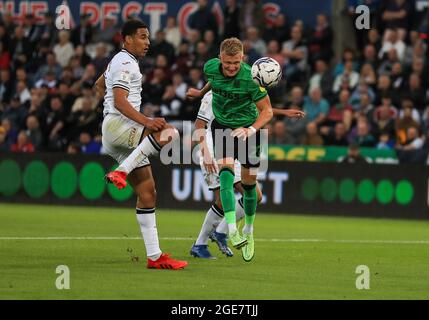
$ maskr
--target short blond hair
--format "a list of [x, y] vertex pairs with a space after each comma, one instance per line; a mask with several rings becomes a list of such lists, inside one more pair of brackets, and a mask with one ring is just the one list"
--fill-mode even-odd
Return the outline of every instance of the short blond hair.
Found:
[[243, 45], [241, 41], [237, 38], [233, 37], [232, 38], [228, 38], [222, 41], [221, 45], [220, 46], [220, 52], [225, 54], [229, 56], [235, 56], [236, 54], [243, 53]]

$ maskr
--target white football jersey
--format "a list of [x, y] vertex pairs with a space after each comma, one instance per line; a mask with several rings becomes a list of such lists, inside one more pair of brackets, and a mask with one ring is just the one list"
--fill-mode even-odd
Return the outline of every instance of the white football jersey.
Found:
[[212, 92], [211, 90], [206, 93], [202, 99], [200, 107], [198, 113], [197, 118], [207, 123], [207, 128], [210, 129], [212, 120], [214, 119], [214, 117], [212, 109]]
[[211, 124], [214, 118], [214, 115], [212, 109], [212, 92], [210, 89], [204, 96], [201, 101], [200, 107], [198, 113], [197, 118], [207, 123], [206, 136], [206, 142], [209, 149], [209, 151], [212, 157], [214, 157], [213, 144], [213, 142], [211, 130]]
[[141, 74], [137, 58], [126, 50], [122, 48], [122, 51], [118, 53], [113, 57], [104, 74], [106, 87], [106, 92], [104, 100], [104, 115], [109, 114], [121, 114], [115, 107], [114, 103], [113, 88], [121, 88], [128, 91], [129, 93], [127, 98], [131, 105], [138, 111], [140, 111], [141, 102], [142, 80], [142, 74]]

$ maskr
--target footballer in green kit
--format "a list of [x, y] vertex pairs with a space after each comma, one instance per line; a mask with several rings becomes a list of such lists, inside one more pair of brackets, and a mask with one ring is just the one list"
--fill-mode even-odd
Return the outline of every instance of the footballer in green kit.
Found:
[[[213, 95], [212, 108], [214, 116], [211, 127], [213, 137], [214, 153], [219, 169], [221, 202], [228, 226], [229, 239], [236, 249], [241, 249], [244, 260], [248, 262], [252, 260], [254, 253], [253, 227], [257, 203], [256, 182], [258, 166], [259, 168], [260, 130], [273, 118], [273, 112], [270, 100], [265, 88], [259, 87], [252, 79], [250, 66], [243, 62], [243, 46], [240, 40], [236, 38], [228, 38], [221, 43], [219, 58], [209, 60], [204, 66], [204, 72], [207, 78], [208, 82], [202, 90], [190, 88], [187, 93], [188, 98], [202, 98], [207, 91], [212, 90]], [[234, 183], [234, 162], [237, 158], [241, 164], [241, 180], [244, 191], [243, 200], [245, 215], [245, 224], [241, 235], [236, 226]]]

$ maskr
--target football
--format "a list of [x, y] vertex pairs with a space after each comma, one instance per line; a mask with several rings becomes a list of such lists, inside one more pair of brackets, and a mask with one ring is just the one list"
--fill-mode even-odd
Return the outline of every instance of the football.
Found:
[[269, 57], [263, 57], [254, 62], [251, 69], [252, 77], [255, 82], [260, 86], [265, 87], [272, 87], [278, 84], [282, 77], [282, 69], [277, 61]]

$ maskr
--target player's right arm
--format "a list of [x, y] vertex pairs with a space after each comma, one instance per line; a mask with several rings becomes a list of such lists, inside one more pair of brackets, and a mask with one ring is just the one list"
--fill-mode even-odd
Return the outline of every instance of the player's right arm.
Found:
[[163, 129], [166, 124], [165, 118], [158, 118], [152, 119], [145, 116], [136, 109], [133, 106], [129, 101], [128, 97], [131, 87], [131, 81], [133, 77], [135, 77], [138, 70], [138, 65], [129, 62], [114, 58], [109, 65], [105, 76], [109, 82], [111, 80], [114, 107], [122, 114], [126, 117], [142, 125], [151, 131], [158, 131]]
[[125, 116], [130, 119], [144, 126], [150, 130], [157, 131], [162, 130], [166, 124], [165, 118], [159, 118], [151, 119], [145, 116], [141, 113], [134, 109], [128, 100], [128, 91], [122, 88], [116, 87], [113, 90], [115, 108]]

